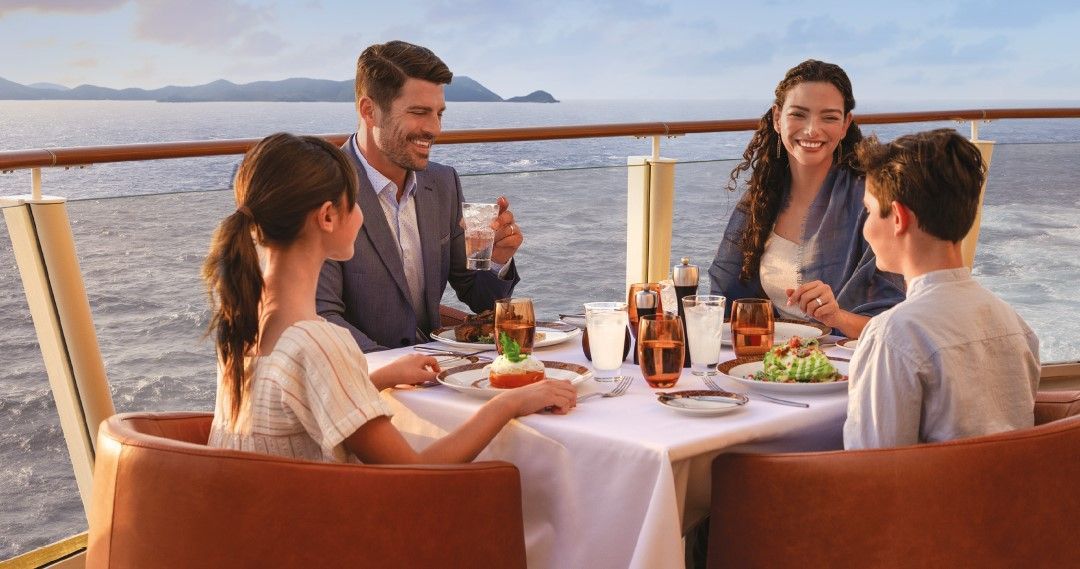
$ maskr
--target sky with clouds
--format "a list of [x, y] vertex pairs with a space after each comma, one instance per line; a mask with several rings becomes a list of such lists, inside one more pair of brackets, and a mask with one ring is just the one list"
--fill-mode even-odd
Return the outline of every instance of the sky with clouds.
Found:
[[457, 74], [470, 76], [505, 97], [545, 88], [560, 99], [756, 99], [767, 98], [786, 69], [809, 57], [840, 63], [852, 76], [858, 97], [883, 100], [965, 99], [1080, 99], [1080, 60], [1074, 41], [1080, 27], [1080, 1], [967, 0], [863, 2], [763, 0], [750, 1], [604, 0], [569, 2], [525, 0], [398, 0], [393, 2], [358, 0], [0, 0], [0, 77], [20, 83], [53, 82], [71, 87], [85, 83], [117, 88], [200, 84], [223, 78], [239, 83], [299, 77], [345, 80], [352, 76], [357, 55], [366, 45], [398, 38], [431, 47]]

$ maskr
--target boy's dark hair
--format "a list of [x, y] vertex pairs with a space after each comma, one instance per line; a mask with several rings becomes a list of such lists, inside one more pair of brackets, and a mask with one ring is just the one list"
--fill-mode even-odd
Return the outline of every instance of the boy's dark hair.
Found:
[[355, 81], [355, 100], [358, 102], [362, 96], [368, 96], [384, 111], [388, 110], [408, 78], [419, 79], [442, 85], [450, 83], [453, 74], [442, 60], [427, 48], [402, 41], [395, 40], [382, 44], [371, 45], [362, 52], [358, 59]]
[[977, 211], [986, 168], [979, 149], [952, 129], [939, 129], [900, 137], [888, 144], [881, 144], [874, 135], [859, 143], [856, 148], [857, 158], [870, 186], [880, 206], [881, 218], [891, 214], [891, 202], [896, 201], [913, 211], [922, 230], [938, 238], [956, 243], [965, 237], [973, 224]]

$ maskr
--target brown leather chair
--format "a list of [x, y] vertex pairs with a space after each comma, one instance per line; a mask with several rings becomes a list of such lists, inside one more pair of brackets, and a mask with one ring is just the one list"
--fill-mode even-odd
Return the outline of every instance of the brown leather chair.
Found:
[[517, 468], [508, 463], [492, 462], [445, 466], [369, 466], [317, 463], [206, 447], [212, 415], [191, 413], [137, 413], [114, 416], [100, 425], [86, 566], [90, 568], [257, 567], [526, 567], [520, 484]]
[[1039, 425], [1080, 414], [1080, 391], [1038, 391], [1034, 411], [1036, 425]]
[[1073, 525], [1080, 516], [1080, 416], [1074, 416], [1032, 428], [940, 443], [886, 449], [762, 455], [734, 454], [719, 456], [712, 465], [712, 506], [708, 558], [708, 567], [980, 567], [1075, 567], [1080, 553]]

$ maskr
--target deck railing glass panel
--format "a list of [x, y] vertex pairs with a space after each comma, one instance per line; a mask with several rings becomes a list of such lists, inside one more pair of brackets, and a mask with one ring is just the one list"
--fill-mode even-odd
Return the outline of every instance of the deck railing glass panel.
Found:
[[[98, 166], [85, 170], [44, 170], [46, 194], [98, 196], [120, 190], [129, 197], [73, 200], [68, 206], [81, 264], [117, 411], [212, 409], [214, 394], [214, 359], [210, 342], [202, 340], [209, 314], [199, 271], [215, 225], [235, 206], [227, 186], [238, 156]], [[1071, 157], [1080, 156], [1080, 143], [1075, 142], [998, 144], [994, 153], [974, 273], [978, 280], [1012, 304], [1041, 336], [1043, 361], [1080, 360], [1080, 301], [1069, 287], [1080, 273], [1080, 260], [1075, 255], [1080, 216], [1080, 173]], [[620, 298], [624, 291], [627, 166], [597, 166], [577, 169], [462, 175], [466, 200], [488, 200], [507, 195], [526, 235], [526, 244], [517, 254], [524, 280], [516, 292], [536, 299], [540, 317], [580, 311], [580, 302]], [[85, 521], [53, 405], [9, 242], [0, 238], [0, 314], [3, 330], [0, 341], [5, 363], [0, 388], [0, 560], [86, 529]], [[736, 161], [681, 158], [674, 143], [661, 154], [678, 159], [671, 257], [689, 256], [702, 270], [701, 290], [708, 289], [707, 269], [738, 194], [723, 189]], [[166, 189], [194, 192], [131, 196]], [[25, 193], [29, 178], [23, 180], [12, 193]], [[20, 174], [1, 176], [8, 188]], [[905, 125], [908, 132], [938, 124]]]

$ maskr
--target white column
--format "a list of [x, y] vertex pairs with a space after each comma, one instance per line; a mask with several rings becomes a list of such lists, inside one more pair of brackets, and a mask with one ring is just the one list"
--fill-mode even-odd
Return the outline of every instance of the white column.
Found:
[[[973, 225], [962, 241], [962, 249], [965, 266], [973, 267], [977, 243], [980, 231], [982, 210], [986, 187], [989, 176], [989, 171], [995, 143], [991, 141], [973, 139], [972, 141], [980, 150], [986, 169], [986, 178], [981, 189], [976, 214]], [[973, 136], [977, 136], [977, 124], [972, 120], [972, 130]]]
[[56, 406], [85, 510], [90, 502], [97, 428], [100, 422], [115, 413], [84, 286], [63, 198], [17, 196], [12, 198], [0, 198], [0, 206], [3, 210]]

